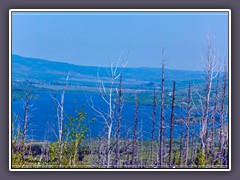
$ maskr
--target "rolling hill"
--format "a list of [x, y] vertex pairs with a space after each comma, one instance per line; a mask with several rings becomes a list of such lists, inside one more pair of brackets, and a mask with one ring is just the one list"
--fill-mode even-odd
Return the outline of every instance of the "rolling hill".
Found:
[[[110, 72], [110, 68], [108, 67], [84, 66], [76, 65], [68, 63], [50, 61], [41, 59], [24, 57], [17, 55], [12, 55], [12, 81], [13, 87], [18, 87], [21, 83], [21, 87], [26, 81], [33, 83], [31, 84], [37, 87], [49, 88], [60, 87], [64, 85], [67, 74], [70, 70], [70, 76], [69, 85], [74, 86], [95, 87], [97, 82], [97, 75], [98, 69], [101, 78], [105, 81], [107, 86], [107, 78]], [[131, 89], [147, 89], [152, 88], [153, 85], [160, 82], [161, 74], [161, 68], [152, 68], [144, 67], [134, 68], [128, 67], [124, 69], [123, 76], [124, 88]], [[196, 83], [200, 83], [202, 73], [198, 71], [172, 70], [170, 69], [165, 69], [166, 84], [171, 86], [171, 80], [176, 80], [179, 87], [185, 86], [189, 81], [193, 81]], [[117, 70], [120, 71], [121, 67]]]

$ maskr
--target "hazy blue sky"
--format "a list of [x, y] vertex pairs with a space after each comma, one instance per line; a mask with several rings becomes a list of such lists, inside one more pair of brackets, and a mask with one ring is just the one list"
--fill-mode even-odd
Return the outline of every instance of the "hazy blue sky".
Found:
[[161, 48], [166, 47], [167, 68], [178, 69], [196, 70], [201, 68], [201, 56], [204, 55], [204, 37], [208, 31], [215, 36], [220, 55], [223, 59], [228, 56], [228, 12], [144, 12], [73, 12], [14, 12], [12, 16], [12, 53], [27, 57], [32, 57], [64, 62], [68, 62], [81, 65], [102, 66], [109, 66], [112, 59], [115, 63], [121, 52], [126, 56], [130, 46], [131, 48], [128, 61], [128, 67], [160, 67], [161, 63]]

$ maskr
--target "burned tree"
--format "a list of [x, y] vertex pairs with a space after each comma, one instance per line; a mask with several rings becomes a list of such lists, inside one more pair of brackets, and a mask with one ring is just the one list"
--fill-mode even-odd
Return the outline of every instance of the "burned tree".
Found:
[[180, 139], [179, 152], [179, 156], [178, 165], [181, 166], [182, 164], [184, 152], [183, 149], [184, 148], [183, 141], [184, 132], [183, 113], [182, 111], [183, 107], [184, 102], [183, 104], [183, 99], [182, 97], [180, 109], [181, 109], [181, 117], [179, 122], [180, 124]]
[[219, 151], [221, 162], [222, 164], [223, 162], [223, 156], [224, 146], [223, 148], [224, 144], [224, 132], [223, 128], [224, 130], [225, 110], [225, 102], [227, 86], [227, 65], [225, 62], [224, 69], [222, 89], [221, 103], [220, 112], [220, 117], [219, 134]]
[[117, 117], [118, 115], [117, 120], [117, 133], [116, 142], [115, 159], [115, 167], [118, 168], [120, 164], [119, 165], [120, 161], [120, 152], [119, 148], [120, 144], [120, 132], [121, 128], [122, 114], [122, 106], [123, 108], [122, 101], [122, 72], [120, 75], [119, 89], [118, 92], [118, 112]]
[[203, 65], [204, 65], [204, 69], [205, 75], [204, 79], [205, 81], [205, 89], [204, 93], [206, 93], [202, 96], [200, 96], [200, 100], [202, 105], [202, 109], [201, 128], [200, 132], [201, 146], [201, 150], [202, 150], [204, 154], [206, 151], [207, 146], [206, 146], [208, 135], [207, 131], [208, 131], [209, 118], [210, 104], [211, 97], [212, 83], [213, 79], [216, 78], [217, 74], [215, 73], [215, 69], [217, 65], [217, 60], [215, 43], [212, 39], [211, 40], [209, 34], [207, 34], [206, 41], [207, 45], [206, 54], [206, 58]]
[[137, 145], [137, 141], [138, 125], [138, 105], [139, 107], [138, 100], [138, 92], [137, 92], [135, 101], [135, 105], [134, 120], [133, 134], [132, 149], [132, 155], [131, 164], [133, 169], [136, 165], [137, 167], [137, 152], [138, 148]]
[[150, 165], [152, 168], [153, 164], [153, 160], [154, 146], [155, 129], [156, 119], [156, 110], [157, 106], [156, 99], [157, 97], [156, 92], [156, 88], [154, 85], [153, 94], [153, 108], [152, 121], [152, 125], [151, 136], [151, 140], [150, 155]]
[[62, 167], [62, 163], [63, 147], [63, 135], [64, 117], [64, 105], [65, 93], [67, 89], [68, 83], [70, 73], [69, 71], [65, 81], [64, 89], [62, 90], [60, 102], [59, 101], [56, 96], [54, 97], [53, 97], [56, 107], [57, 117], [58, 133], [57, 133], [53, 130], [56, 137], [57, 137], [59, 148], [59, 166]]
[[105, 112], [96, 108], [93, 103], [92, 98], [91, 101], [91, 105], [90, 105], [97, 115], [98, 116], [104, 120], [106, 131], [107, 140], [106, 144], [106, 161], [105, 165], [107, 169], [108, 168], [110, 167], [111, 150], [111, 144], [113, 125], [115, 113], [116, 103], [114, 95], [114, 90], [118, 91], [116, 87], [115, 86], [116, 82], [121, 75], [127, 63], [123, 63], [123, 67], [119, 72], [118, 67], [119, 62], [122, 58], [120, 56], [115, 67], [113, 67], [113, 61], [111, 64], [109, 76], [104, 78], [110, 83], [108, 87], [107, 88], [104, 82], [100, 77], [99, 71], [97, 72], [98, 86], [97, 88], [100, 93], [101, 96], [104, 103], [106, 103], [108, 108], [107, 112]]
[[165, 61], [163, 60], [165, 60], [164, 56], [165, 50], [163, 47], [162, 52], [162, 71], [161, 75], [162, 73], [161, 82], [161, 111], [160, 109], [161, 113], [158, 127], [159, 130], [158, 135], [158, 166], [161, 167], [162, 167], [163, 163], [163, 147], [164, 131], [164, 106], [165, 108], [164, 99], [164, 79], [165, 81], [164, 73]]
[[188, 158], [188, 154], [189, 140], [189, 130], [190, 124], [189, 124], [191, 113], [190, 115], [191, 111], [190, 113], [191, 109], [191, 84], [189, 83], [188, 91], [187, 100], [187, 107], [186, 122], [186, 130], [185, 145], [185, 165], [187, 165], [188, 161], [187, 163]]
[[169, 151], [169, 167], [172, 167], [172, 152], [173, 150], [172, 151], [173, 147], [172, 149], [173, 141], [173, 132], [174, 128], [173, 130], [174, 126], [174, 115], [175, 99], [175, 87], [176, 81], [173, 81], [173, 87], [172, 96], [172, 100], [171, 115], [170, 130], [170, 136]]
[[214, 105], [213, 110], [211, 116], [211, 135], [210, 146], [210, 150], [212, 157], [211, 165], [214, 165], [215, 153], [214, 149], [215, 139], [214, 130], [215, 132], [215, 120], [217, 112], [218, 106], [218, 99], [219, 89], [219, 85], [220, 73], [218, 73], [217, 78], [216, 88], [215, 92]]
[[33, 109], [33, 104], [31, 104], [31, 99], [32, 101], [33, 97], [32, 93], [30, 89], [30, 84], [28, 84], [27, 87], [26, 91], [25, 91], [23, 103], [24, 109], [23, 123], [22, 138], [22, 145], [24, 146], [25, 143], [27, 138], [27, 133], [29, 130], [29, 121], [32, 115], [31, 114], [32, 109], [33, 111], [32, 107]]

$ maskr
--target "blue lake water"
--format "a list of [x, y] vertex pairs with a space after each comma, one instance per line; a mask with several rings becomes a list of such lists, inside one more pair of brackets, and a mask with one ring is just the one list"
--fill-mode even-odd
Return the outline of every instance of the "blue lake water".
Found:
[[[41, 141], [44, 140], [55, 140], [55, 136], [51, 129], [57, 129], [56, 107], [53, 99], [51, 95], [53, 96], [53, 92], [35, 92], [33, 93], [39, 97], [31, 100], [31, 104], [33, 104], [33, 109], [36, 109], [31, 112], [32, 117], [29, 122], [29, 127], [28, 138]], [[102, 100], [101, 96], [97, 94], [85, 93], [70, 92], [66, 92], [64, 105], [65, 115], [74, 116], [76, 115], [75, 111], [80, 110], [83, 104], [85, 104], [84, 110], [87, 112], [87, 119], [96, 118], [96, 119], [90, 126], [90, 133], [92, 137], [97, 137], [101, 134], [104, 134], [104, 120], [96, 115], [96, 113], [90, 106], [90, 97], [93, 101], [95, 109], [101, 110], [107, 112], [108, 108], [107, 104]], [[142, 131], [138, 134], [139, 138], [150, 139], [151, 135], [150, 132], [152, 125], [152, 121], [150, 118], [152, 114], [153, 107], [151, 106], [139, 105], [138, 122], [138, 129]], [[125, 131], [126, 127], [132, 130], [134, 117], [135, 105], [133, 104], [124, 104], [122, 114], [122, 129], [121, 138], [127, 138]], [[14, 122], [15, 128], [18, 124], [18, 122], [22, 123], [23, 116], [24, 112], [23, 107], [23, 101], [13, 101], [12, 104], [12, 115], [15, 113], [20, 117], [18, 121]], [[167, 107], [165, 111], [166, 121], [166, 125], [168, 125], [170, 117], [171, 110]], [[174, 138], [179, 136], [180, 125], [176, 125], [174, 128]], [[159, 110], [159, 106], [157, 111], [157, 115], [156, 128], [158, 124]], [[179, 114], [180, 110], [181, 109], [175, 108], [175, 114]], [[157, 138], [158, 129], [155, 129], [156, 137]], [[57, 94], [58, 99], [60, 100], [60, 94]], [[66, 125], [67, 120], [65, 117], [64, 122]], [[131, 131], [130, 132], [128, 138], [131, 137]], [[169, 132], [167, 132], [167, 137], [169, 137]], [[115, 115], [117, 115], [117, 107], [116, 111]], [[114, 125], [116, 125], [116, 117]], [[114, 136], [114, 130], [113, 133]]]

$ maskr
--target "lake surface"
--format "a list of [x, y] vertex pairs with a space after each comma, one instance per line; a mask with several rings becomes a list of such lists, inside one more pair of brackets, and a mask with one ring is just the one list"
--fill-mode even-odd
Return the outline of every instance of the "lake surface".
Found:
[[[37, 95], [37, 98], [31, 100], [31, 104], [33, 104], [33, 109], [34, 109], [31, 113], [32, 116], [29, 122], [29, 126], [28, 139], [39, 140], [39, 141], [48, 140], [56, 140], [52, 129], [57, 129], [57, 125], [56, 108], [54, 101], [51, 95], [54, 96], [54, 92], [35, 92], [32, 94]], [[66, 92], [64, 105], [65, 115], [74, 116], [76, 115], [75, 111], [80, 110], [83, 104], [85, 104], [84, 110], [87, 112], [87, 119], [96, 118], [96, 119], [90, 126], [90, 133], [91, 137], [97, 137], [104, 134], [104, 120], [97, 116], [96, 112], [90, 107], [91, 102], [90, 99], [92, 99], [95, 108], [102, 111], [107, 112], [108, 108], [107, 104], [104, 102], [99, 94], [88, 93]], [[138, 122], [138, 129], [141, 130], [138, 135], [138, 137], [146, 140], [152, 138], [150, 133], [152, 125], [152, 120], [151, 120], [153, 108], [152, 106], [139, 105]], [[122, 122], [121, 137], [124, 138], [131, 138], [133, 127], [135, 104], [124, 104], [122, 114]], [[12, 115], [15, 113], [20, 117], [18, 121], [14, 122], [15, 127], [17, 127], [19, 121], [21, 125], [24, 113], [23, 106], [23, 101], [12, 101]], [[165, 108], [166, 125], [169, 125], [169, 122], [171, 110], [169, 108]], [[180, 126], [175, 124], [174, 131], [174, 136], [175, 138], [179, 136]], [[157, 115], [156, 128], [158, 123], [160, 107], [157, 107]], [[180, 110], [176, 106], [175, 110], [175, 114], [180, 114]], [[126, 137], [126, 126], [130, 129], [128, 137]], [[60, 102], [60, 93], [56, 95]], [[155, 137], [157, 138], [158, 129], [156, 129]], [[64, 121], [65, 125], [67, 123], [67, 119], [65, 117]], [[117, 116], [116, 116], [114, 125], [116, 126]], [[167, 137], [169, 137], [169, 130], [167, 133]], [[117, 115], [117, 107], [116, 111], [115, 115]], [[114, 130], [113, 135], [114, 137]]]

